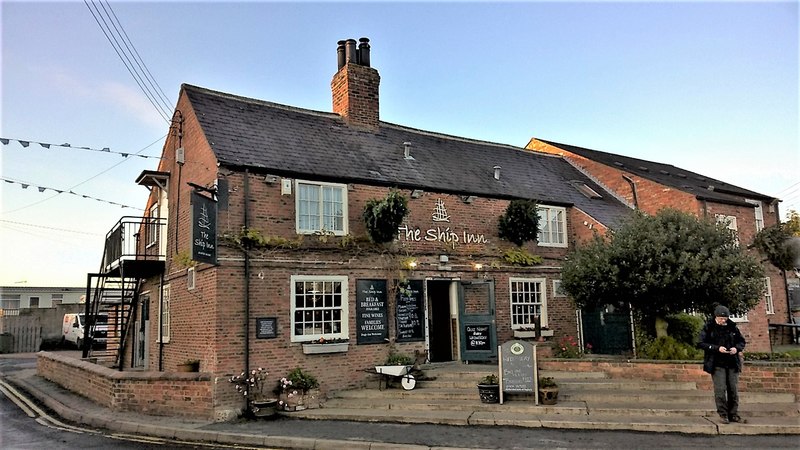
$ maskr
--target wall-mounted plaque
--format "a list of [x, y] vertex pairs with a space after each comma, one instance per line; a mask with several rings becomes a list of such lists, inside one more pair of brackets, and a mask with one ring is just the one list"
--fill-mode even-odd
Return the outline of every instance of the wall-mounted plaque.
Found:
[[259, 339], [268, 339], [277, 337], [277, 318], [272, 317], [268, 318], [256, 318], [256, 337]]

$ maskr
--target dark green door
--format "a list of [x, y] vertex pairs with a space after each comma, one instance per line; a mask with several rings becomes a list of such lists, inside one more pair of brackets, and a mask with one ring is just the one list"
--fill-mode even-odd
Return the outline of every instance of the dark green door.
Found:
[[485, 361], [496, 360], [497, 354], [494, 285], [494, 281], [486, 280], [478, 280], [476, 281], [460, 281], [458, 291], [460, 347], [461, 361]]
[[582, 310], [583, 344], [585, 349], [590, 348], [592, 353], [599, 354], [626, 354], [632, 352], [631, 324], [630, 309], [626, 306], [606, 305], [602, 307]]

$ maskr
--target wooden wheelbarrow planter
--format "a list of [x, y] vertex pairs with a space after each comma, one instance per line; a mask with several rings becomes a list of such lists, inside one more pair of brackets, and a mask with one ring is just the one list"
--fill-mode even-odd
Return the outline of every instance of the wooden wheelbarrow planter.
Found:
[[379, 390], [381, 390], [381, 380], [386, 387], [391, 379], [400, 379], [400, 383], [404, 390], [412, 390], [416, 385], [416, 378], [410, 373], [413, 366], [409, 365], [380, 365], [382, 366], [377, 366], [373, 369], [368, 369], [367, 372], [377, 374], [381, 376], [379, 383]]

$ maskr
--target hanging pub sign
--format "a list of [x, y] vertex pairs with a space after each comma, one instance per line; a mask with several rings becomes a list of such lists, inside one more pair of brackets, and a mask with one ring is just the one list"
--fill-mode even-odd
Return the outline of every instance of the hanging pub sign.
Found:
[[217, 264], [217, 234], [216, 230], [217, 222], [217, 205], [215, 201], [198, 193], [193, 191], [191, 195], [192, 227], [191, 259], [198, 262], [213, 264]]
[[423, 280], [410, 280], [405, 283], [398, 285], [395, 317], [397, 334], [396, 342], [424, 341], [424, 337], [423, 318], [424, 320], [423, 287]]
[[358, 279], [356, 283], [356, 322], [357, 344], [374, 344], [387, 342], [389, 337], [388, 328], [387, 284], [386, 280], [368, 279]]

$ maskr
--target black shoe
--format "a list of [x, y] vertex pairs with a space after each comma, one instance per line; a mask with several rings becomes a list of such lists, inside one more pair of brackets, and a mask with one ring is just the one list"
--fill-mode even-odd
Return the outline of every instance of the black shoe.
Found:
[[730, 423], [729, 419], [728, 417], [724, 415], [720, 415], [720, 420], [723, 424], [727, 424]]
[[747, 420], [743, 418], [738, 415], [733, 415], [729, 417], [729, 422], [740, 423], [747, 423]]

